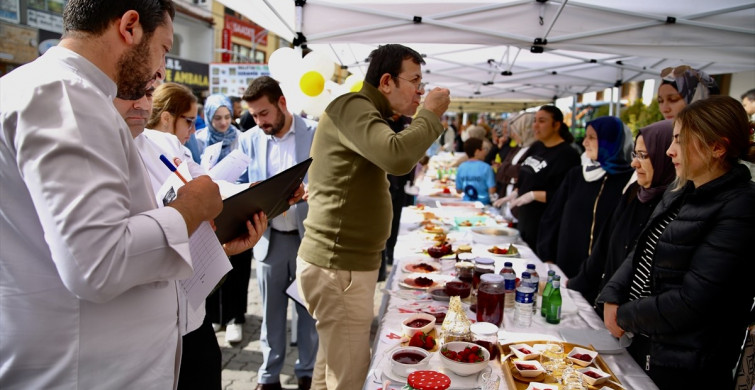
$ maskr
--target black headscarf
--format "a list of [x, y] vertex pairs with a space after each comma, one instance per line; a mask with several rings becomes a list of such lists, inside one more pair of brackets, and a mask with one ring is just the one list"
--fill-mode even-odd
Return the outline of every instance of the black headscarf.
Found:
[[664, 193], [667, 187], [675, 178], [675, 170], [671, 159], [666, 153], [673, 139], [673, 120], [661, 120], [639, 130], [638, 136], [641, 135], [645, 144], [650, 161], [653, 167], [653, 176], [651, 182], [650, 188], [639, 187], [638, 198], [641, 202], [645, 203]]

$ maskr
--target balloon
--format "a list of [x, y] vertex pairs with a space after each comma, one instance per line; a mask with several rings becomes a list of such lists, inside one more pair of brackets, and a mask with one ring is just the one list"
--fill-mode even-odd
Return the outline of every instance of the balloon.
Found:
[[333, 76], [335, 68], [335, 64], [323, 51], [312, 51], [303, 57], [303, 68], [307, 71], [311, 70], [319, 72], [325, 80], [330, 80]]
[[269, 57], [268, 64], [271, 76], [279, 82], [285, 82], [296, 78], [302, 60], [291, 47], [283, 47], [274, 51]]
[[332, 101], [332, 97], [329, 91], [326, 90], [318, 96], [310, 98], [307, 98], [307, 102], [303, 105], [303, 111], [307, 114], [316, 117], [320, 117], [328, 105]]
[[301, 77], [299, 83], [300, 88], [303, 93], [308, 96], [312, 97], [320, 95], [324, 89], [325, 81], [324, 77], [320, 73], [316, 71], [306, 71]]
[[344, 86], [347, 91], [352, 92], [357, 92], [361, 90], [363, 83], [363, 77], [353, 74], [348, 76], [344, 82]]
[[362, 89], [363, 83], [363, 82], [364, 81], [360, 80], [358, 81], [352, 85], [349, 91], [352, 92], [358, 92]]

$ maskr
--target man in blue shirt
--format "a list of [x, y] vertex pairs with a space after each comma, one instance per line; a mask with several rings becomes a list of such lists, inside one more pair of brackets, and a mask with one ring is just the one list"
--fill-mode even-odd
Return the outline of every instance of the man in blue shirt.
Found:
[[469, 159], [461, 164], [458, 168], [456, 176], [456, 189], [458, 193], [464, 193], [464, 201], [479, 201], [486, 205], [491, 203], [490, 195], [495, 192], [495, 179], [493, 170], [491, 166], [483, 161], [487, 152], [483, 146], [483, 141], [478, 138], [469, 138], [464, 144], [464, 149]]

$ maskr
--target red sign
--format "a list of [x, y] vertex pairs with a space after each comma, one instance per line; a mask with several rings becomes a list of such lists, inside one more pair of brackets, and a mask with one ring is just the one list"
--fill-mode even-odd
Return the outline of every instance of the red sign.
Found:
[[231, 41], [231, 31], [225, 27], [222, 31], [222, 48], [223, 50], [222, 55], [222, 59], [221, 61], [225, 63], [230, 62], [231, 58], [231, 52], [232, 48]]
[[267, 34], [264, 34], [264, 29], [256, 24], [244, 21], [230, 15], [225, 15], [224, 28], [229, 30], [233, 36], [245, 39], [263, 45], [267, 46]]

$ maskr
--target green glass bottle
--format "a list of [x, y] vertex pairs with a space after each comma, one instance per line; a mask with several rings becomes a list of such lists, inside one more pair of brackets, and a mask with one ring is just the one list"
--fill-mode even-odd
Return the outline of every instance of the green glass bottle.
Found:
[[553, 324], [560, 324], [560, 319], [562, 303], [562, 299], [560, 289], [560, 276], [556, 275], [553, 279], [552, 283], [553, 289], [549, 296], [548, 301], [548, 309], [546, 313], [546, 322]]
[[547, 281], [542, 293], [541, 310], [541, 316], [546, 318], [546, 313], [548, 305], [548, 298], [551, 293], [553, 289], [552, 283], [555, 273], [554, 269], [547, 272]]

